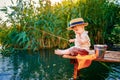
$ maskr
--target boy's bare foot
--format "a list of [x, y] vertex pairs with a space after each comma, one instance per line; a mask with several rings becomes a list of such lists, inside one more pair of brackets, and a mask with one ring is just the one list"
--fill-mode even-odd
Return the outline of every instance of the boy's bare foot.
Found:
[[61, 55], [63, 55], [63, 51], [58, 49], [56, 51], [55, 49], [55, 54], [63, 56]]

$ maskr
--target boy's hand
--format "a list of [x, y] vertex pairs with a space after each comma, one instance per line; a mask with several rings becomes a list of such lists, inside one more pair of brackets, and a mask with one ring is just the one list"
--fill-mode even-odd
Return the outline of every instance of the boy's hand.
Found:
[[69, 41], [70, 43], [75, 41], [75, 39], [70, 39]]

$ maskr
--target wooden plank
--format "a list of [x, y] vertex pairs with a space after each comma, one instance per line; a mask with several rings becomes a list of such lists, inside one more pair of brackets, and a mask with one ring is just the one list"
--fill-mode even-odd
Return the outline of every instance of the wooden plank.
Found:
[[[109, 62], [120, 62], [120, 51], [106, 51], [106, 53], [105, 53], [103, 58], [98, 57], [98, 58], [93, 61]], [[74, 64], [74, 71], [73, 75], [74, 73], [73, 78], [76, 80], [77, 74], [78, 73], [78, 69], [79, 61], [77, 59], [76, 62]], [[76, 59], [76, 56], [65, 55], [61, 56], [64, 58], [71, 59]], [[92, 52], [91, 50], [89, 55], [96, 54], [98, 54], [98, 50], [94, 52], [94, 50], [92, 50]], [[95, 52], [96, 52], [96, 53], [95, 54]], [[83, 57], [82, 56], [82, 58], [83, 58]], [[80, 63], [80, 65], [81, 65], [81, 64]]]
[[[108, 62], [119, 62], [120, 64], [120, 51], [106, 51], [106, 54], [105, 52], [104, 58], [98, 58], [93, 61], [95, 61]], [[74, 56], [67, 55], [63, 55], [63, 58], [72, 59], [76, 59], [76, 57]], [[90, 54], [94, 54], [94, 50], [91, 50]]]
[[109, 62], [120, 62], [120, 51], [106, 51], [105, 56], [104, 54], [104, 58], [98, 58], [94, 61], [96, 61]]

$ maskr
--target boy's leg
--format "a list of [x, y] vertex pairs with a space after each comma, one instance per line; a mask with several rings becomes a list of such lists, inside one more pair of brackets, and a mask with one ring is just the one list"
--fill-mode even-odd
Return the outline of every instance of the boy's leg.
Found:
[[62, 50], [58, 49], [56, 51], [55, 49], [55, 54], [60, 55], [69, 55], [70, 53], [69, 49]]

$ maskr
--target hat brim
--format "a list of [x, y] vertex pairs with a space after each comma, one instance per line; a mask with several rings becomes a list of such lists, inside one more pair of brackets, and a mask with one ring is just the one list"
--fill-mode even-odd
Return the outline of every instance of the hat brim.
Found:
[[79, 25], [81, 25], [79, 26], [84, 25], [84, 27], [89, 25], [87, 24], [89, 23], [83, 23], [81, 24], [76, 24], [71, 26], [66, 29], [69, 30], [73, 30], [73, 27]]

